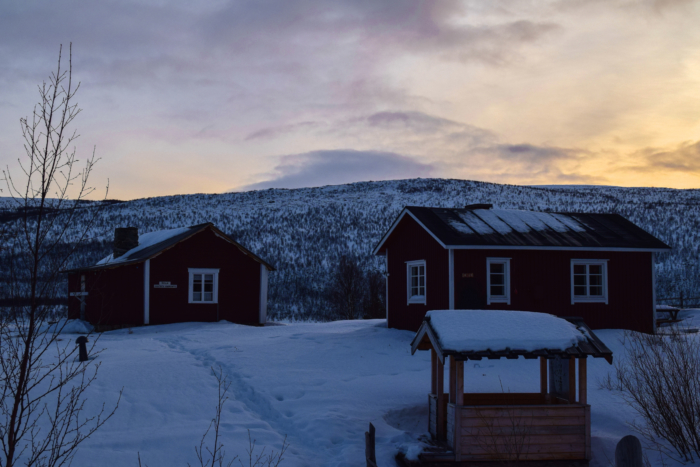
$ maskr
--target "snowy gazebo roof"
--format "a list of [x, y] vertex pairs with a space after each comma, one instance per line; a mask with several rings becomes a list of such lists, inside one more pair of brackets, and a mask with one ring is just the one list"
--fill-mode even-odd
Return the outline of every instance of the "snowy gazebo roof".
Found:
[[483, 358], [498, 359], [505, 357], [509, 359], [517, 359], [520, 355], [527, 359], [534, 359], [538, 357], [552, 358], [561, 357], [566, 358], [591, 356], [605, 359], [612, 364], [612, 353], [580, 318], [561, 318], [545, 313], [518, 311], [492, 310], [445, 310], [428, 312], [411, 345], [413, 351], [434, 349], [443, 364], [446, 356], [453, 356], [457, 360], [479, 360]]

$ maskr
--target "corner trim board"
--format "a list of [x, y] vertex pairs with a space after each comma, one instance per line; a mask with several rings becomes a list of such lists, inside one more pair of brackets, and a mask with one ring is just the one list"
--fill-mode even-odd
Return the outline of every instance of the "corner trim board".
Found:
[[144, 325], [150, 324], [150, 259], [147, 259], [144, 263]]

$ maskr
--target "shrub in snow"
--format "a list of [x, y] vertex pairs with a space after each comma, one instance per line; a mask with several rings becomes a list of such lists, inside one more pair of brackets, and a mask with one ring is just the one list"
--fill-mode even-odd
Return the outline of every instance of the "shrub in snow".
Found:
[[627, 358], [617, 363], [611, 388], [618, 390], [624, 399], [641, 417], [643, 423], [635, 422], [631, 425], [645, 438], [651, 447], [681, 462], [693, 462], [700, 457], [700, 341], [697, 335], [689, 334], [681, 327], [672, 327], [670, 333], [653, 335], [627, 332], [625, 338]]

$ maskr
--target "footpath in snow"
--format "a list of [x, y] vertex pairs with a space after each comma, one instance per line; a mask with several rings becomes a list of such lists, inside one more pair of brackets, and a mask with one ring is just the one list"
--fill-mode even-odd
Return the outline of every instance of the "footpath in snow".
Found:
[[[427, 408], [430, 364], [428, 351], [411, 356], [409, 344], [415, 333], [388, 329], [384, 320], [371, 320], [251, 327], [226, 323], [190, 323], [138, 328], [102, 333], [97, 346], [105, 349], [96, 361], [102, 362], [98, 379], [89, 394], [88, 408], [95, 411], [102, 402], [113, 404], [121, 387], [125, 390], [116, 416], [81, 447], [74, 461], [73, 466], [135, 466], [138, 451], [144, 464], [151, 467], [196, 464], [195, 449], [215, 412], [217, 386], [210, 367], [221, 367], [232, 383], [222, 419], [222, 434], [227, 455], [244, 454], [248, 446], [247, 429], [261, 446], [278, 450], [286, 434], [290, 447], [281, 466], [358, 466], [364, 464], [364, 433], [371, 421], [377, 428], [377, 456], [380, 467], [395, 466], [394, 456], [398, 450], [414, 445], [420, 436], [427, 433]], [[610, 391], [598, 388], [598, 383], [613, 368], [601, 359], [589, 359], [589, 402], [592, 406], [593, 466], [610, 466], [616, 442], [631, 431], [625, 423], [634, 418], [634, 412]], [[469, 362], [465, 366], [465, 391], [473, 392], [539, 392], [539, 362], [521, 359]], [[624, 351], [621, 331], [602, 330], [596, 333], [619, 359]], [[75, 336], [66, 335], [71, 346]]]

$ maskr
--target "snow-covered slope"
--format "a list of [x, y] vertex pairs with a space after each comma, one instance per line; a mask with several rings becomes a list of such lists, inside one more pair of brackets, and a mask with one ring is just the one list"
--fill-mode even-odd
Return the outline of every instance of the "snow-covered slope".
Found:
[[289, 190], [281, 189], [209, 195], [200, 194], [149, 198], [114, 204], [105, 207], [92, 231], [93, 243], [79, 252], [71, 266], [93, 264], [110, 253], [114, 227], [136, 226], [141, 233], [211, 222], [277, 268], [270, 276], [270, 316], [275, 318], [322, 319], [326, 304], [323, 292], [330, 273], [342, 255], [354, 256], [366, 268], [382, 268], [382, 262], [371, 256], [372, 249], [403, 207], [407, 205], [446, 207], [458, 207], [475, 203], [492, 203], [498, 208], [541, 211], [616, 212], [626, 217], [673, 247], [673, 252], [658, 256], [658, 297], [677, 296], [684, 285], [686, 294], [700, 297], [700, 267], [697, 260], [700, 253], [700, 190], [680, 190], [656, 188], [582, 187], [557, 187], [547, 188], [496, 184], [462, 180], [415, 179], [407, 180], [357, 183], [345, 185]]

